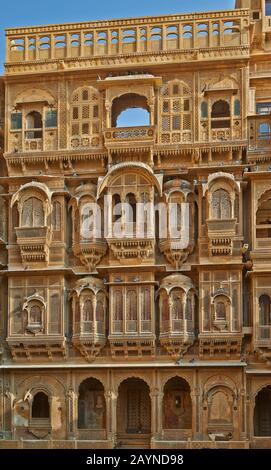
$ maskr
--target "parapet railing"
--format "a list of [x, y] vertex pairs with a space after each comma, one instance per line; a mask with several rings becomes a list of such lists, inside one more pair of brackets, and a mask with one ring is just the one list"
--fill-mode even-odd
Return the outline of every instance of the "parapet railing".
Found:
[[244, 46], [249, 44], [249, 10], [235, 10], [152, 17], [132, 18], [128, 19], [79, 23], [22, 28], [6, 29], [6, 63], [12, 63], [30, 61], [38, 61], [74, 58], [92, 57], [104, 55], [119, 55], [176, 50], [184, 50], [206, 48], [218, 48], [232, 46]]

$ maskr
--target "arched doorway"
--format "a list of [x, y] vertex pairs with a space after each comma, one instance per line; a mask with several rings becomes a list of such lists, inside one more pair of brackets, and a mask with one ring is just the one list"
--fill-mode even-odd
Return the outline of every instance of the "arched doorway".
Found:
[[119, 446], [122, 447], [129, 446], [129, 442], [135, 447], [148, 446], [150, 442], [151, 428], [151, 402], [149, 393], [150, 391], [148, 386], [142, 379], [134, 378], [130, 378], [121, 383], [119, 389], [117, 407], [117, 437]]
[[190, 393], [190, 387], [186, 380], [179, 377], [173, 377], [165, 385], [164, 389], [163, 406], [163, 426], [164, 434], [169, 438], [179, 437], [183, 439], [191, 437], [192, 429], [192, 403]]
[[106, 430], [106, 407], [104, 393], [104, 388], [102, 384], [99, 380], [92, 378], [88, 378], [81, 383], [79, 388], [78, 405], [78, 432], [79, 438], [86, 439], [104, 439]]
[[254, 435], [258, 437], [271, 437], [271, 386], [267, 386], [267, 387], [261, 390], [256, 397], [254, 413]]

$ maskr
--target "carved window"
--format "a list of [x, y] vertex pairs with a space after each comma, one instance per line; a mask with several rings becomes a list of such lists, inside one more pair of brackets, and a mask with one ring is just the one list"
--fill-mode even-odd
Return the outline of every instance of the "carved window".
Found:
[[212, 129], [229, 128], [230, 128], [230, 116], [231, 118], [230, 106], [228, 102], [223, 100], [219, 100], [214, 103], [212, 107], [211, 120], [211, 125]]
[[21, 226], [24, 227], [40, 227], [44, 226], [44, 212], [43, 203], [40, 199], [33, 197], [31, 197], [25, 201], [23, 205], [22, 212], [22, 219]]
[[43, 419], [49, 419], [50, 417], [50, 407], [48, 397], [45, 393], [41, 392], [38, 392], [34, 397], [32, 405], [32, 418]]
[[150, 290], [148, 289], [143, 289], [142, 296], [142, 320], [145, 321], [150, 321], [151, 319], [151, 303]]
[[43, 128], [42, 117], [40, 113], [36, 111], [31, 111], [33, 112], [28, 113], [26, 117], [26, 138], [29, 139], [38, 139], [42, 138], [42, 132]]
[[190, 142], [192, 139], [192, 94], [189, 86], [179, 81], [177, 82], [171, 82], [163, 88], [162, 92], [161, 107], [162, 105], [161, 114], [161, 139], [163, 143], [167, 143]]
[[103, 294], [99, 294], [97, 295], [96, 310], [96, 321], [99, 322], [104, 322], [105, 318], [104, 301], [104, 296]]
[[226, 321], [226, 306], [224, 302], [220, 301], [218, 303], [217, 301], [215, 308], [215, 312], [216, 320], [221, 321]]
[[260, 317], [259, 320], [260, 326], [270, 326], [271, 324], [271, 300], [269, 296], [265, 294], [259, 298]]
[[129, 290], [127, 293], [127, 319], [128, 321], [132, 321], [137, 320], [137, 292], [134, 290]]
[[268, 192], [264, 194], [259, 202], [259, 205], [256, 216], [256, 227], [257, 225], [256, 234], [257, 238], [271, 238], [271, 191], [266, 191]]
[[122, 321], [123, 319], [123, 296], [121, 291], [116, 291], [114, 295], [114, 320], [117, 321]]
[[179, 290], [177, 290], [172, 293], [172, 319], [175, 320], [179, 320], [183, 319], [183, 299], [184, 295], [183, 291]]
[[56, 201], [53, 202], [52, 219], [52, 227], [54, 231], [60, 231], [61, 229], [61, 206], [60, 202]]
[[94, 231], [94, 216], [93, 205], [91, 204], [87, 204], [82, 207], [81, 212], [81, 236], [85, 239], [90, 239], [93, 237]]
[[86, 322], [92, 322], [93, 320], [93, 306], [92, 299], [90, 298], [84, 300], [83, 309], [83, 321]]
[[189, 296], [186, 300], [186, 304], [185, 315], [186, 319], [191, 321], [193, 318], [193, 303], [191, 298]]
[[71, 133], [72, 137], [94, 136], [99, 134], [100, 130], [99, 107], [99, 96], [97, 91], [89, 87], [87, 88], [82, 88], [78, 90], [74, 93], [72, 97], [71, 108]]
[[40, 306], [38, 305], [34, 305], [30, 307], [29, 316], [29, 320], [31, 325], [35, 324], [37, 325], [41, 325], [42, 323], [42, 311]]
[[231, 201], [229, 193], [225, 190], [223, 189], [219, 189], [214, 192], [212, 196], [212, 215], [213, 219], [220, 220], [224, 219], [226, 220], [231, 219]]
[[169, 320], [169, 307], [168, 298], [164, 297], [162, 301], [162, 321], [164, 322], [168, 322]]

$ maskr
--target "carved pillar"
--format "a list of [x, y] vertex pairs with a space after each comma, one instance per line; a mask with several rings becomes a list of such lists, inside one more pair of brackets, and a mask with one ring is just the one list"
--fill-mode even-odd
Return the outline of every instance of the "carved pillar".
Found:
[[111, 425], [109, 428], [110, 429], [109, 433], [109, 437], [112, 443], [112, 447], [114, 447], [117, 439], [117, 403], [118, 395], [117, 391], [114, 390], [110, 392], [108, 397], [109, 401], [109, 408], [111, 416], [111, 420], [109, 416], [109, 421], [111, 421]]
[[68, 428], [68, 438], [69, 440], [77, 438], [76, 437], [77, 419], [77, 401], [76, 396], [74, 390], [70, 388], [67, 392], [66, 397], [67, 416]]
[[162, 437], [163, 439], [163, 395], [164, 397], [163, 392], [161, 389], [157, 394], [157, 437], [161, 439]]
[[159, 390], [155, 388], [156, 389], [152, 389], [150, 393], [151, 403], [151, 439], [155, 439], [156, 438], [157, 428], [157, 410], [158, 412], [157, 405], [157, 398], [159, 391]]
[[198, 410], [197, 401], [198, 393], [197, 389], [193, 389], [192, 393], [191, 391], [192, 410], [192, 440], [193, 440], [197, 430], [198, 426], [197, 419], [198, 421]]

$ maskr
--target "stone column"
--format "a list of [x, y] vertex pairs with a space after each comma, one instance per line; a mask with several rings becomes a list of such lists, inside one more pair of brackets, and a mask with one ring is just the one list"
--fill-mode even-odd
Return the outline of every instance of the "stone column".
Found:
[[109, 438], [112, 444], [112, 447], [114, 447], [116, 443], [117, 439], [117, 403], [118, 395], [117, 391], [114, 390], [108, 393], [109, 407], [109, 411], [110, 415], [108, 418], [111, 423], [110, 427], [109, 428]]
[[71, 440], [76, 438], [77, 410], [77, 401], [76, 396], [74, 391], [70, 388], [67, 393], [66, 396], [67, 415], [68, 431], [68, 440]]

